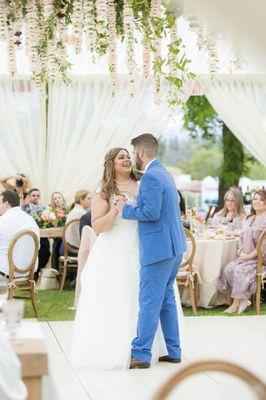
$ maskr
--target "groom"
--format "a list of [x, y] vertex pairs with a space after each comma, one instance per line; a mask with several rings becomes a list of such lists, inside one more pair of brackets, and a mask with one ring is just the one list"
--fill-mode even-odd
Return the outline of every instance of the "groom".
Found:
[[137, 368], [149, 368], [151, 359], [151, 349], [158, 325], [160, 320], [169, 356], [160, 357], [159, 361], [174, 362], [181, 362], [181, 355], [177, 311], [173, 286], [175, 282], [178, 269], [181, 262], [183, 253], [186, 249], [186, 242], [182, 224], [179, 203], [179, 198], [173, 177], [167, 171], [156, 159], [158, 152], [158, 141], [152, 134], [143, 134], [130, 141], [134, 148], [134, 155], [137, 168], [144, 171], [140, 185], [136, 208], [125, 203], [122, 213], [124, 219], [138, 220], [140, 247], [140, 262], [141, 266], [140, 273], [139, 312], [138, 318], [137, 336], [132, 343], [132, 347], [130, 369]]

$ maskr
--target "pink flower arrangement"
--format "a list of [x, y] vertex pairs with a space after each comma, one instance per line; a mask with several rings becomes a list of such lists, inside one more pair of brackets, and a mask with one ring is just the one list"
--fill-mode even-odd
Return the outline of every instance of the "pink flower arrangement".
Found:
[[56, 209], [56, 216], [59, 218], [65, 218], [66, 216], [65, 212], [61, 209]]
[[204, 218], [202, 213], [198, 212], [197, 214], [197, 218], [199, 222], [203, 222]]

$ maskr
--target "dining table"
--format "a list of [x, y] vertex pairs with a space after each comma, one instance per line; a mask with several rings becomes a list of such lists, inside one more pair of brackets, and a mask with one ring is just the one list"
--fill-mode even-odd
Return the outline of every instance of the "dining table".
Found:
[[52, 227], [50, 228], [41, 228], [40, 231], [40, 237], [43, 238], [58, 238], [62, 237], [63, 231], [63, 227]]
[[[225, 237], [209, 238], [196, 238], [196, 249], [193, 264], [197, 269], [200, 276], [201, 283], [199, 285], [198, 307], [209, 308], [224, 304], [229, 304], [230, 300], [229, 295], [220, 293], [217, 290], [217, 280], [226, 265], [237, 258], [237, 252], [239, 244], [239, 237], [231, 237], [223, 236]], [[180, 290], [181, 304], [191, 306], [188, 290]], [[184, 257], [187, 258], [191, 250], [191, 242], [187, 241], [188, 249]]]

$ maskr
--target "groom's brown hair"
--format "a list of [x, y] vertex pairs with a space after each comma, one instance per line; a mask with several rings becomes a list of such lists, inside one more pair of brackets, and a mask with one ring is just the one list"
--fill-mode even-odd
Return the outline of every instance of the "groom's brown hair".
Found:
[[131, 145], [142, 148], [147, 156], [147, 157], [152, 158], [156, 157], [158, 153], [158, 143], [157, 139], [151, 134], [149, 133], [145, 133], [137, 137], [132, 139], [131, 141]]

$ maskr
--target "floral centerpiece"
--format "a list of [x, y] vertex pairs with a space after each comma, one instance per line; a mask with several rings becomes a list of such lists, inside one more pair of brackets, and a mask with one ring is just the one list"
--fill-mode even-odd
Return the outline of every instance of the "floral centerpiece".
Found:
[[64, 226], [66, 221], [66, 217], [69, 211], [65, 208], [59, 209], [60, 208], [48, 207], [46, 208], [41, 210], [37, 210], [33, 213], [31, 213], [32, 216], [40, 228], [45, 228], [60, 227]]

